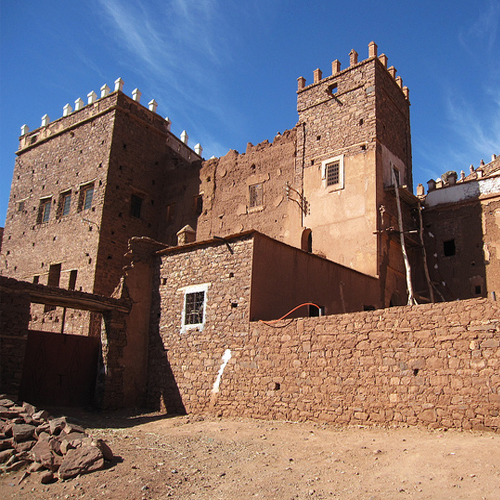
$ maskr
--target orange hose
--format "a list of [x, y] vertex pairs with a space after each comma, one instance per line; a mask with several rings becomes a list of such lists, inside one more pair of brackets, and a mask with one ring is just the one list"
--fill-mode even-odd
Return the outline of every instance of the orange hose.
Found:
[[280, 318], [275, 320], [268, 321], [260, 320], [259, 321], [265, 324], [272, 324], [280, 321], [284, 319], [295, 311], [301, 307], [309, 305], [313, 306], [321, 310], [321, 308], [317, 305], [313, 303], [307, 302], [308, 303], [304, 303], [297, 306]]

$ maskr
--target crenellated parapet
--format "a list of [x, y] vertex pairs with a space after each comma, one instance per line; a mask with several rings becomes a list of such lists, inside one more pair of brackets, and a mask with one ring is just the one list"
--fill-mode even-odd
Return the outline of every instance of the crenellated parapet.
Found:
[[394, 66], [387, 68], [388, 59], [385, 54], [378, 55], [378, 47], [373, 41], [368, 44], [368, 58], [362, 61], [358, 61], [358, 54], [353, 48], [349, 54], [349, 67], [341, 71], [341, 62], [337, 59], [332, 62], [332, 71], [331, 75], [324, 77], [322, 71], [318, 68], [313, 73], [313, 83], [307, 86], [306, 85], [306, 79], [302, 76], [298, 78], [298, 93], [314, 85], [318, 84], [324, 80], [339, 76], [341, 74], [351, 70], [356, 67], [369, 61], [377, 59], [387, 71], [390, 76], [401, 89], [406, 99], [409, 100], [409, 88], [403, 85], [403, 81], [401, 76], [396, 76], [397, 71]]
[[186, 160], [191, 161], [201, 160], [203, 149], [199, 143], [192, 150], [188, 145], [188, 135], [184, 129], [179, 139], [171, 131], [171, 120], [167, 117], [163, 119], [157, 112], [158, 104], [156, 100], [152, 99], [148, 102], [147, 107], [141, 104], [142, 92], [136, 87], [132, 92], [132, 98], [127, 96], [123, 93], [124, 81], [119, 77], [114, 83], [114, 91], [105, 83], [100, 89], [100, 96], [93, 90], [87, 94], [87, 105], [80, 96], [74, 101], [74, 109], [69, 102], [63, 106], [62, 118], [52, 121], [46, 113], [42, 118], [40, 127], [30, 132], [28, 125], [22, 125], [18, 154], [43, 142], [50, 138], [74, 128], [103, 114], [108, 113], [118, 108], [124, 109], [132, 115], [165, 134], [167, 144]]

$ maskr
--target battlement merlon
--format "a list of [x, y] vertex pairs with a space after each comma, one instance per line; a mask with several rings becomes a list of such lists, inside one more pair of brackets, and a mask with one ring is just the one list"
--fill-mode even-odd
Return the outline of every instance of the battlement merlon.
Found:
[[368, 44], [368, 58], [358, 63], [358, 54], [354, 49], [349, 53], [350, 60], [350, 64], [348, 68], [341, 70], [341, 62], [337, 59], [332, 62], [332, 73], [330, 76], [323, 78], [321, 69], [316, 69], [314, 72], [313, 83], [307, 86], [306, 85], [306, 79], [302, 76], [297, 79], [298, 83], [298, 88], [297, 93], [299, 94], [303, 91], [326, 80], [331, 79], [347, 72], [354, 68], [376, 59], [384, 66], [395, 82], [400, 88], [409, 104], [409, 88], [403, 85], [403, 81], [400, 76], [396, 77], [397, 70], [393, 66], [387, 68], [388, 57], [384, 54], [378, 55], [378, 47], [373, 41]]
[[187, 138], [178, 138], [170, 131], [171, 123], [168, 117], [164, 119], [156, 113], [157, 104], [154, 99], [149, 102], [147, 108], [138, 102], [140, 90], [134, 89], [134, 97], [132, 98], [123, 93], [123, 80], [119, 79], [115, 82], [115, 90], [111, 93], [106, 84], [101, 89], [101, 95], [99, 99], [93, 90], [88, 95], [88, 105], [84, 104], [83, 99], [77, 98], [74, 111], [68, 103], [63, 108], [63, 116], [51, 122], [47, 114], [42, 117], [42, 125], [31, 132], [26, 124], [21, 127], [21, 135], [19, 139], [19, 149], [15, 154], [19, 155], [43, 142], [63, 133], [68, 132], [87, 122], [91, 121], [105, 114], [119, 109], [128, 113], [164, 135], [167, 143], [178, 155], [188, 161], [198, 161], [202, 159], [202, 147], [198, 143], [193, 150], [187, 145]]

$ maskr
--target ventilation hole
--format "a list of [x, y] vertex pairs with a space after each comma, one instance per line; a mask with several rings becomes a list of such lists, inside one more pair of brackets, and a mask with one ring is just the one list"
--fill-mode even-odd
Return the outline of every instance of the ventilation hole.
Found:
[[281, 386], [280, 388], [280, 383], [275, 382], [274, 385], [274, 390], [276, 391], [280, 390]]
[[418, 375], [419, 371], [419, 369], [417, 368], [415, 369], [413, 369], [413, 375], [416, 376]]

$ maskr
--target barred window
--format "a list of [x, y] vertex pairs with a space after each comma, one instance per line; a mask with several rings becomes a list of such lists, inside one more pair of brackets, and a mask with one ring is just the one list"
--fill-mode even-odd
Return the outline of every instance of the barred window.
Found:
[[189, 286], [181, 289], [184, 293], [184, 302], [182, 314], [182, 322], [181, 333], [183, 333], [190, 329], [197, 329], [202, 330], [204, 326], [206, 315], [207, 292], [209, 287], [209, 283]]
[[344, 189], [344, 180], [345, 176], [344, 167], [344, 155], [340, 155], [322, 161], [321, 168], [321, 174], [323, 185], [323, 187], [328, 188], [328, 192], [338, 191]]
[[327, 164], [326, 168], [326, 172], [327, 186], [331, 186], [334, 185], [339, 184], [340, 180], [340, 166], [339, 162], [335, 162], [333, 163]]
[[257, 183], [259, 184], [254, 184], [249, 186], [249, 207], [251, 208], [261, 206], [263, 205], [263, 187], [262, 183]]
[[189, 325], [199, 324], [203, 323], [203, 318], [205, 299], [205, 291], [190, 293], [186, 294], [185, 299], [185, 315], [184, 324]]

